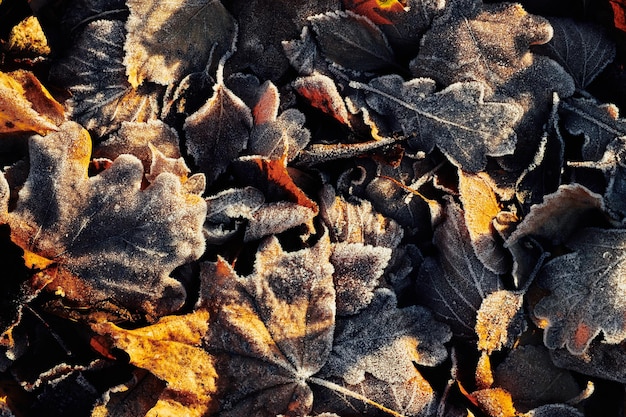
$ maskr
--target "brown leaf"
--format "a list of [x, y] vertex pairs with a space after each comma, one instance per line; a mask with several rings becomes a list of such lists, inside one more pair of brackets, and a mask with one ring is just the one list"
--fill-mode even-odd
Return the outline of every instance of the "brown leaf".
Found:
[[[55, 280], [48, 288], [60, 294], [67, 300], [85, 306], [94, 306], [106, 299], [124, 308], [146, 313], [153, 318], [178, 309], [184, 301], [185, 294], [181, 283], [168, 276], [175, 267], [198, 258], [204, 251], [202, 227], [206, 214], [206, 203], [198, 196], [185, 191], [177, 177], [168, 173], [161, 174], [146, 190], [140, 191], [143, 168], [139, 160], [129, 155], [119, 156], [110, 168], [90, 179], [87, 175], [91, 146], [89, 135], [77, 124], [69, 122], [61, 126], [60, 131], [45, 138], [35, 136], [30, 139], [31, 170], [28, 179], [21, 190], [14, 210], [3, 215], [11, 226], [13, 240], [23, 248], [26, 254], [35, 254], [37, 262], [30, 267], [46, 269], [44, 273]], [[47, 260], [48, 265], [38, 263]]]
[[32, 73], [22, 70], [9, 73], [0, 72], [0, 133], [27, 132], [36, 132], [43, 135], [58, 130], [57, 126], [63, 122], [65, 117], [64, 109], [48, 92]]
[[478, 349], [490, 354], [494, 351], [500, 350], [504, 347], [511, 347], [516, 339], [525, 328], [522, 307], [524, 299], [523, 294], [513, 292], [505, 290], [501, 290], [489, 294], [483, 301], [477, 314], [476, 321], [475, 330], [478, 337]]
[[342, 97], [341, 97], [333, 80], [329, 76], [315, 72], [309, 76], [297, 78], [293, 84], [297, 92], [309, 101], [312, 106], [331, 116], [342, 124], [349, 126], [350, 122], [348, 116], [348, 112]]
[[211, 399], [216, 392], [219, 378], [214, 367], [214, 359], [201, 346], [208, 329], [209, 313], [205, 310], [198, 310], [192, 313], [181, 316], [166, 316], [153, 325], [132, 330], [126, 330], [107, 322], [92, 325], [93, 330], [112, 339], [114, 346], [125, 351], [130, 357], [130, 363], [136, 366], [147, 370], [166, 383], [166, 387], [161, 393], [157, 402], [145, 415], [152, 417], [167, 415], [203, 416], [216, 410], [217, 403]]
[[185, 75], [199, 71], [206, 66], [212, 53], [219, 58], [229, 51], [236, 36], [237, 27], [235, 21], [220, 1], [200, 0], [182, 0], [163, 2], [149, 2], [137, 0], [130, 0], [126, 2], [131, 12], [125, 27], [128, 33], [124, 47], [125, 54], [124, 61], [129, 83], [136, 88], [145, 81], [149, 81], [164, 85], [168, 85], [181, 80]]

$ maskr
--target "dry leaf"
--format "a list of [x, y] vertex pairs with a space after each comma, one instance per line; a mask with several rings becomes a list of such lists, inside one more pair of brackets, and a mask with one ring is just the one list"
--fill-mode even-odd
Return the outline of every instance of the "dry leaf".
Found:
[[36, 132], [43, 135], [58, 130], [57, 126], [65, 120], [65, 114], [63, 108], [48, 92], [32, 73], [22, 70], [9, 73], [0, 72], [0, 133], [29, 132]]
[[100, 301], [109, 300], [123, 308], [143, 312], [153, 317], [178, 309], [184, 301], [185, 293], [181, 283], [168, 276], [175, 267], [198, 258], [204, 251], [202, 227], [206, 213], [206, 205], [200, 197], [184, 191], [179, 179], [171, 174], [162, 174], [144, 191], [139, 190], [144, 168], [139, 160], [129, 155], [118, 157], [111, 167], [93, 178], [87, 176], [91, 146], [89, 135], [77, 124], [69, 122], [61, 126], [61, 131], [45, 138], [35, 136], [30, 139], [31, 170], [28, 179], [19, 193], [17, 204], [11, 212], [3, 214], [12, 228], [12, 239], [24, 249], [27, 266], [42, 269], [55, 281], [48, 288], [62, 295], [67, 299], [84, 306], [96, 306]]
[[342, 97], [341, 97], [333, 80], [327, 76], [314, 71], [311, 75], [304, 77], [300, 77], [294, 81], [293, 85], [297, 92], [308, 100], [312, 106], [331, 116], [341, 123], [349, 126], [350, 123], [347, 109]]
[[310, 132], [304, 125], [306, 120], [304, 114], [295, 109], [287, 109], [272, 121], [253, 126], [250, 136], [248, 146], [248, 153], [256, 155], [260, 155], [272, 159], [280, 159], [284, 157], [289, 161], [297, 157], [301, 150], [309, 143], [310, 137]]
[[188, 74], [199, 71], [207, 65], [211, 54], [219, 58], [229, 51], [236, 37], [237, 26], [235, 21], [220, 1], [204, 0], [182, 0], [163, 2], [150, 2], [135, 0], [128, 0], [127, 5], [130, 10], [130, 15], [126, 24], [127, 36], [124, 48], [125, 53], [124, 62], [129, 83], [136, 88], [145, 81], [149, 81], [164, 85], [169, 85], [184, 78]]
[[483, 301], [477, 314], [475, 329], [478, 339], [477, 348], [490, 355], [494, 351], [500, 350], [504, 347], [511, 347], [519, 335], [525, 330], [526, 324], [524, 318], [522, 309], [524, 298], [522, 293], [516, 293], [505, 290], [500, 290], [489, 294]]
[[153, 417], [168, 415], [181, 415], [202, 417], [215, 410], [217, 405], [211, 398], [217, 390], [219, 378], [214, 368], [214, 360], [202, 347], [202, 341], [208, 329], [209, 314], [203, 309], [186, 315], [164, 317], [155, 324], [133, 330], [126, 330], [107, 322], [92, 325], [93, 330], [112, 339], [114, 346], [125, 351], [130, 357], [130, 363], [136, 366], [147, 370], [166, 383], [166, 387], [161, 393], [156, 404], [149, 410], [146, 416]]

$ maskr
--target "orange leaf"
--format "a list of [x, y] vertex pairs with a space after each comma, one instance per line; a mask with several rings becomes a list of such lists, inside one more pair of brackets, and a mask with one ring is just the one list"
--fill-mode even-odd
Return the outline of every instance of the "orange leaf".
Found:
[[397, 0], [344, 0], [344, 4], [345, 8], [368, 18], [375, 23], [385, 25], [393, 24], [393, 21], [389, 18], [393, 19], [394, 14], [405, 12], [403, 4]]
[[610, 4], [613, 10], [614, 22], [614, 26], [621, 31], [626, 32], [626, 0], [609, 0], [609, 4]]

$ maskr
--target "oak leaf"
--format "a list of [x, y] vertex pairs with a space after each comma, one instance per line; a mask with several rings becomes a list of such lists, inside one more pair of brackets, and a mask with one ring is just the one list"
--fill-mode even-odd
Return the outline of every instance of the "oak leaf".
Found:
[[61, 130], [45, 138], [35, 136], [30, 139], [30, 173], [13, 210], [2, 215], [12, 228], [12, 239], [24, 249], [27, 266], [41, 269], [55, 281], [48, 288], [81, 305], [95, 305], [104, 300], [109, 300], [123, 308], [144, 313], [153, 318], [175, 310], [184, 302], [185, 293], [181, 284], [168, 275], [178, 266], [198, 258], [204, 251], [202, 227], [206, 213], [206, 204], [199, 196], [185, 192], [178, 177], [168, 173], [161, 174], [146, 190], [139, 190], [144, 168], [141, 162], [130, 154], [116, 158], [111, 167], [94, 177], [87, 176], [92, 141], [86, 131], [72, 121], [61, 125]]
[[624, 274], [626, 250], [626, 232], [618, 229], [609, 229], [585, 228], [576, 232], [564, 243], [574, 252], [559, 256], [544, 265], [538, 277], [538, 283], [552, 293], [535, 305], [533, 313], [544, 329], [544, 343], [551, 349], [566, 347], [573, 354], [580, 355], [586, 351], [594, 338], [602, 333], [606, 344], [619, 344], [626, 338], [626, 325], [624, 312], [626, 308], [626, 297], [624, 293]]
[[202, 0], [183, 0], [163, 2], [149, 2], [134, 0], [128, 0], [127, 5], [130, 10], [130, 15], [126, 24], [127, 35], [124, 47], [124, 62], [129, 83], [136, 88], [145, 81], [151, 81], [165, 86], [181, 80], [186, 75], [204, 69], [212, 53], [219, 58], [230, 50], [236, 37], [237, 26], [235, 21], [220, 1]]
[[202, 347], [202, 340], [208, 329], [209, 313], [205, 310], [199, 310], [182, 316], [166, 316], [153, 325], [132, 330], [126, 330], [108, 322], [91, 325], [93, 330], [112, 339], [114, 346], [125, 351], [129, 355], [131, 364], [147, 370], [166, 383], [165, 389], [161, 392], [156, 403], [145, 416], [153, 417], [167, 415], [204, 416], [215, 410], [216, 404], [211, 398], [217, 390], [218, 376], [214, 367], [214, 359]]

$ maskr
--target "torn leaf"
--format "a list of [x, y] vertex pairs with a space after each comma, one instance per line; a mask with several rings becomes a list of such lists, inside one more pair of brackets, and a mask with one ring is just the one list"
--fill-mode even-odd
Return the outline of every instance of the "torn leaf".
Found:
[[181, 80], [188, 74], [199, 71], [206, 66], [212, 53], [217, 60], [230, 50], [236, 36], [237, 26], [235, 21], [220, 1], [204, 0], [180, 0], [164, 2], [150, 2], [130, 0], [126, 3], [131, 12], [126, 24], [127, 36], [124, 48], [125, 53], [124, 62], [129, 83], [136, 88], [145, 81], [149, 81], [164, 85], [168, 85]]
[[20, 192], [16, 207], [5, 216], [12, 229], [12, 239], [25, 250], [25, 259], [34, 259], [29, 267], [40, 268], [53, 279], [48, 289], [79, 305], [94, 306], [105, 299], [132, 311], [142, 312], [153, 318], [178, 309], [185, 300], [185, 292], [181, 284], [168, 275], [178, 266], [198, 258], [204, 251], [202, 227], [206, 213], [206, 205], [200, 197], [184, 191], [178, 177], [171, 174], [162, 174], [145, 190], [139, 190], [144, 168], [139, 160], [129, 155], [119, 156], [110, 167], [95, 177], [87, 176], [92, 141], [86, 131], [72, 121], [61, 125], [61, 130], [45, 138], [35, 136], [30, 139], [31, 168], [28, 178]]

